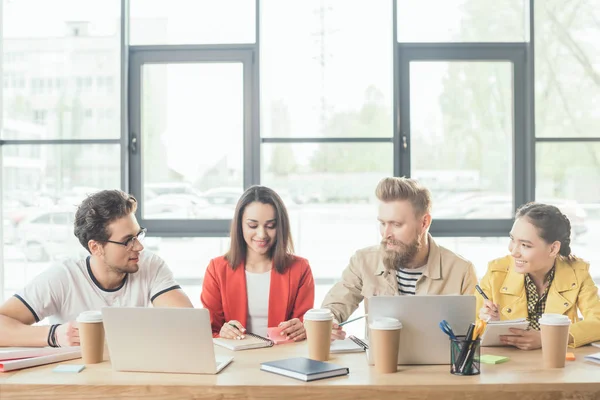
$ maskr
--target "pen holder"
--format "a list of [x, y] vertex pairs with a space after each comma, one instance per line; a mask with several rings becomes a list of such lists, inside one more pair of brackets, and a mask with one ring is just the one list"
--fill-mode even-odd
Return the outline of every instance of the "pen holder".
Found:
[[457, 375], [475, 375], [480, 374], [480, 351], [481, 339], [471, 340], [467, 340], [465, 336], [456, 336], [456, 339], [451, 339], [451, 364], [450, 373]]

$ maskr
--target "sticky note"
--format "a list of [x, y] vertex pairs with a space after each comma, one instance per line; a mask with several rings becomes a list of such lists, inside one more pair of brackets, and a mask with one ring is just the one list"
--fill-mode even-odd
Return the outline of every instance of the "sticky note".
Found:
[[53, 372], [59, 372], [74, 373], [78, 373], [84, 369], [86, 365], [65, 364], [61, 365], [60, 365], [53, 369]]
[[566, 354], [566, 360], [569, 361], [575, 361], [576, 359], [574, 353], [569, 352], [567, 353]]
[[486, 355], [481, 355], [480, 357], [480, 361], [481, 363], [492, 364], [496, 364], [503, 363], [509, 361], [509, 358], [504, 356]]

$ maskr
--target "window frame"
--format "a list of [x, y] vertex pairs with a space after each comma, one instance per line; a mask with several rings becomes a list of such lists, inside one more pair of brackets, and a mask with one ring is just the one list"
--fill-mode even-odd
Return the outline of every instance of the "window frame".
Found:
[[176, 237], [219, 237], [228, 236], [231, 220], [203, 219], [192, 220], [174, 219], [143, 219], [144, 204], [143, 199], [142, 137], [141, 128], [142, 69], [144, 65], [195, 63], [215, 63], [238, 62], [243, 63], [243, 127], [243, 187], [246, 188], [260, 180], [255, 176], [255, 163], [258, 168], [258, 156], [252, 148], [257, 130], [255, 127], [258, 110], [256, 84], [257, 74], [255, 66], [256, 50], [254, 45], [171, 45], [149, 46], [130, 46], [129, 85], [129, 116], [130, 128], [128, 138], [129, 177], [130, 181], [129, 190], [139, 201], [137, 216], [139, 223], [148, 228], [149, 236]]

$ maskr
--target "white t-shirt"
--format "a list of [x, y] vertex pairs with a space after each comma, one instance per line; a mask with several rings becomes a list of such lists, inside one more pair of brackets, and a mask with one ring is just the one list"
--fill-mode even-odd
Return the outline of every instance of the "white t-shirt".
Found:
[[246, 330], [251, 333], [266, 337], [268, 324], [268, 313], [270, 286], [271, 271], [263, 273], [253, 273], [246, 271], [246, 281], [248, 305], [248, 316]]
[[100, 309], [109, 306], [132, 307], [148, 307], [157, 296], [180, 287], [175, 281], [172, 273], [164, 261], [159, 256], [147, 251], [143, 251], [138, 262], [139, 268], [138, 272], [126, 275], [121, 286], [115, 289], [109, 290], [102, 289], [93, 275], [89, 263], [90, 257], [77, 260], [70, 259], [49, 268], [37, 276], [24, 288], [14, 295], [22, 301], [33, 314], [37, 323], [45, 318], [49, 318], [50, 324], [60, 324], [70, 321], [74, 321], [81, 312]]

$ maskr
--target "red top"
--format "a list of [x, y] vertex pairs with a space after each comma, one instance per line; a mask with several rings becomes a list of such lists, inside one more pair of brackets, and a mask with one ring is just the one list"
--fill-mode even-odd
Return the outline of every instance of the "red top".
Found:
[[[211, 260], [204, 276], [201, 298], [202, 305], [209, 310], [213, 337], [218, 337], [221, 328], [224, 323], [231, 320], [237, 320], [246, 328], [248, 315], [248, 308], [245, 267], [243, 262], [236, 270], [233, 270], [227, 260], [222, 256]], [[268, 327], [274, 327], [282, 322], [295, 318], [302, 320], [306, 311], [313, 308], [315, 287], [311, 270], [307, 260], [300, 257], [294, 257], [294, 262], [281, 274], [272, 268], [271, 273], [268, 312]]]

